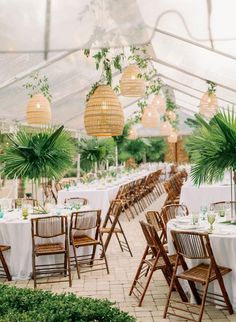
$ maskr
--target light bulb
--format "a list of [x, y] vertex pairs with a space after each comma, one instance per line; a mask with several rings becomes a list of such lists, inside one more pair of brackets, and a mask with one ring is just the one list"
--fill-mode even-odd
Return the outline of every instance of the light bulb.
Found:
[[151, 112], [148, 112], [148, 116], [151, 117], [152, 116]]
[[135, 75], [132, 75], [131, 78], [133, 80], [137, 79], [136, 78]]
[[36, 105], [36, 108], [39, 109], [40, 109], [40, 106], [41, 108], [39, 101]]
[[101, 107], [103, 110], [107, 109], [107, 104], [104, 100], [101, 105]]

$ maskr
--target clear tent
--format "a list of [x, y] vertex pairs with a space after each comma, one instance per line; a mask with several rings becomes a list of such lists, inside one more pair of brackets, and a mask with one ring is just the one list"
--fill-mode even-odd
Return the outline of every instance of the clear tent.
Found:
[[[219, 0], [107, 0], [0, 0], [0, 119], [5, 122], [18, 122], [25, 123], [25, 114], [28, 97], [22, 86], [32, 72], [39, 71], [48, 77], [53, 98], [52, 103], [53, 124], [64, 124], [68, 128], [84, 132], [83, 116], [85, 105], [85, 98], [90, 86], [100, 78], [100, 72], [96, 71], [93, 60], [84, 57], [83, 48], [91, 48], [95, 50], [102, 47], [108, 47], [120, 50], [132, 44], [149, 44], [149, 54], [162, 80], [173, 92], [180, 115], [180, 133], [189, 132], [183, 121], [197, 112], [200, 98], [207, 89], [205, 79], [213, 81], [217, 84], [217, 97], [222, 108], [231, 108], [236, 102], [236, 26], [235, 18], [236, 4], [234, 0], [223, 1]], [[119, 96], [127, 119], [137, 108], [137, 99]], [[114, 74], [114, 82], [118, 83], [121, 75]], [[147, 131], [143, 135], [154, 134]]]

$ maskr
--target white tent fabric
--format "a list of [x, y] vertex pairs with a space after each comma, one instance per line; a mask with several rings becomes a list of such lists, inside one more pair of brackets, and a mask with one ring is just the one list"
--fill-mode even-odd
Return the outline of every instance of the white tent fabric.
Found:
[[[65, 124], [66, 127], [84, 132], [83, 116], [85, 104], [85, 97], [91, 85], [100, 78], [100, 72], [96, 71], [93, 60], [85, 57], [81, 49], [90, 48], [113, 47], [119, 50], [131, 44], [151, 44], [150, 49], [151, 58], [161, 78], [174, 92], [180, 115], [181, 132], [187, 131], [184, 120], [198, 111], [199, 100], [207, 88], [205, 79], [213, 81], [217, 84], [217, 96], [223, 109], [236, 103], [236, 24], [235, 20], [236, 0], [197, 0], [82, 0], [0, 0], [0, 120], [25, 123], [25, 114], [28, 97], [22, 86], [32, 72], [39, 70], [48, 77], [53, 97], [52, 104], [53, 124]], [[136, 100], [119, 96], [127, 118], [137, 109]], [[121, 76], [117, 74], [114, 79], [117, 84]]]

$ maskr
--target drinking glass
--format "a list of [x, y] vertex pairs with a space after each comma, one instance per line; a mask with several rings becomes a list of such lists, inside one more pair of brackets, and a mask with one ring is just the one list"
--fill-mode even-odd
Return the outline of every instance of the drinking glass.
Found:
[[22, 215], [24, 220], [26, 220], [28, 217], [28, 209], [29, 208], [26, 207], [22, 208]]
[[207, 212], [207, 206], [206, 205], [202, 205], [200, 208], [200, 210], [202, 214], [202, 220], [206, 220], [206, 217], [205, 216]]
[[193, 213], [192, 216], [192, 221], [193, 225], [194, 225], [198, 224], [199, 220], [199, 214], [197, 213]]
[[219, 210], [219, 216], [221, 217], [225, 217], [225, 206], [221, 206]]
[[214, 212], [210, 212], [207, 216], [208, 220], [208, 222], [210, 225], [209, 233], [212, 233], [213, 229], [213, 225], [215, 221], [216, 217], [216, 214]]

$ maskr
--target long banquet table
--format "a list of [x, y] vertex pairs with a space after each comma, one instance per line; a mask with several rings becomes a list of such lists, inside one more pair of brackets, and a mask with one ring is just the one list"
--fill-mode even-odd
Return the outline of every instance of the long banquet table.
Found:
[[[30, 218], [50, 216], [50, 214], [46, 215], [29, 215], [29, 218], [27, 220], [23, 220], [21, 213], [21, 211], [15, 211], [11, 212], [6, 212], [3, 219], [0, 220], [0, 244], [3, 244], [11, 246], [11, 250], [4, 252], [4, 256], [8, 265], [11, 274], [14, 280], [22, 280], [30, 278], [32, 271], [32, 248], [31, 225]], [[39, 264], [48, 264], [57, 262], [60, 255], [56, 255], [54, 256], [43, 256], [38, 258]], [[68, 215], [68, 225], [69, 227], [69, 222], [71, 210], [67, 209], [61, 209], [60, 212], [63, 215]], [[90, 210], [90, 206], [85, 206], [81, 208], [81, 211]], [[86, 252], [88, 253], [90, 249], [83, 249], [83, 256]], [[60, 241], [58, 240], [52, 239], [55, 241]], [[45, 238], [43, 242], [46, 242]]]
[[[236, 226], [223, 223], [214, 223], [214, 228], [213, 233], [209, 235], [212, 248], [217, 264], [231, 268], [232, 272], [224, 276], [224, 282], [229, 296], [234, 309], [236, 309], [236, 251], [235, 253], [236, 245]], [[167, 230], [168, 248], [170, 254], [174, 254], [175, 251], [171, 235], [171, 230], [184, 230], [204, 232], [210, 227], [207, 221], [200, 221], [199, 227], [193, 227], [191, 224], [191, 217], [189, 217], [189, 221], [188, 223], [185, 216], [185, 219], [174, 219], [167, 223]], [[198, 264], [200, 262], [197, 260], [187, 260], [187, 264], [191, 267]], [[214, 288], [214, 292], [221, 294], [217, 282], [213, 282], [212, 288]]]
[[76, 187], [72, 187], [68, 189], [63, 189], [58, 192], [58, 204], [64, 204], [65, 200], [69, 198], [82, 197], [88, 199], [90, 205], [92, 209], [101, 209], [102, 216], [105, 216], [109, 208], [111, 201], [115, 198], [120, 187], [121, 186], [127, 183], [138, 179], [146, 176], [152, 172], [144, 170], [143, 171], [125, 176], [113, 182], [104, 184], [98, 183], [92, 183], [88, 185], [84, 184], [80, 184]]

